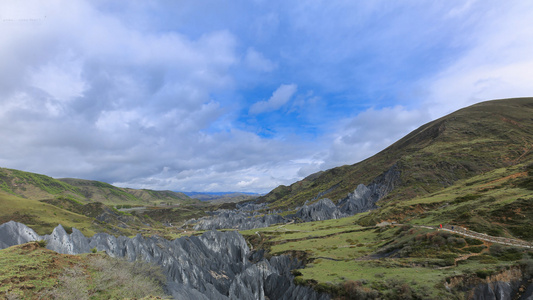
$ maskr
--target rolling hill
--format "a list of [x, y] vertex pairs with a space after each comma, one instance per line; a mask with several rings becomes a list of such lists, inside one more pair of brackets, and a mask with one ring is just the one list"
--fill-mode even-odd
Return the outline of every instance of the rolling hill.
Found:
[[459, 181], [497, 169], [525, 163], [533, 162], [533, 98], [518, 98], [483, 102], [457, 111], [422, 126], [374, 156], [355, 164], [342, 166], [314, 174], [289, 186], [279, 186], [266, 195], [258, 198], [258, 203], [269, 203], [271, 208], [289, 209], [302, 205], [305, 201], [322, 197], [327, 197], [335, 201], [340, 200], [362, 183], [367, 185], [378, 176], [394, 166], [401, 174], [398, 186], [385, 198], [381, 200], [381, 204], [390, 201], [403, 201], [438, 191], [450, 186]]
[[132, 205], [180, 204], [184, 203], [197, 202], [186, 195], [182, 193], [170, 191], [157, 191], [144, 189], [138, 190], [136, 189], [116, 187], [110, 184], [98, 181], [68, 178], [57, 179], [44, 175], [16, 170], [12, 169], [0, 168], [0, 189], [10, 194], [30, 199], [37, 200], [53, 199], [59, 197], [64, 197], [83, 202], [100, 202], [110, 205], [125, 204]]
[[[269, 205], [249, 205], [247, 220], [262, 220], [272, 208], [286, 210], [270, 214], [291, 215], [294, 207], [327, 197], [340, 202], [361, 183], [368, 185], [377, 181], [392, 169], [397, 178], [393, 189], [379, 201], [376, 209], [342, 218], [307, 222], [298, 218], [268, 227], [238, 231], [247, 240], [239, 244], [241, 253], [250, 251], [249, 260], [255, 263], [265, 257], [277, 260], [283, 253], [298, 258], [306, 265], [295, 266], [289, 273], [291, 284], [327, 293], [336, 299], [496, 299], [497, 295], [509, 295], [514, 300], [533, 296], [533, 155], [533, 97], [483, 102], [460, 110], [420, 127], [386, 149], [362, 162], [317, 173], [289, 186], [281, 186], [252, 202]], [[199, 202], [167, 208], [161, 206], [131, 213], [118, 212], [99, 202], [90, 202], [97, 199], [111, 203], [165, 203], [175, 193], [123, 189], [95, 181], [72, 179], [57, 180], [47, 176], [0, 168], [0, 207], [7, 207], [0, 215], [0, 223], [10, 220], [26, 223], [41, 234], [49, 232], [56, 222], [68, 227], [75, 226], [88, 235], [104, 231], [114, 234], [156, 233], [167, 238], [193, 234], [190, 222], [183, 228], [162, 225], [204, 216], [207, 211], [222, 208], [222, 214], [234, 218], [230, 212], [236, 205], [209, 205]], [[228, 246], [226, 240], [208, 239], [219, 245]], [[152, 244], [153, 250], [159, 251], [164, 248], [159, 244]], [[208, 278], [222, 276], [211, 272]], [[145, 226], [147, 221], [158, 226]]]

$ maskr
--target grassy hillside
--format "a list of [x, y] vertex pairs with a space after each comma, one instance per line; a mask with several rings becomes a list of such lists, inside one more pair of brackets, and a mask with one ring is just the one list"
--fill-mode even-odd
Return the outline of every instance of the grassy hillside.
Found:
[[33, 242], [11, 247], [0, 251], [0, 298], [7, 299], [138, 299], [151, 296], [151, 299], [162, 299], [165, 295], [162, 287], [165, 281], [165, 277], [159, 268], [146, 263], [140, 262], [131, 263], [124, 260], [112, 258], [102, 253], [79, 255], [64, 255], [44, 248], [42, 242]]
[[[362, 162], [317, 173], [289, 186], [280, 186], [259, 200], [280, 208], [291, 208], [308, 200], [326, 197], [336, 200], [343, 198], [360, 183], [368, 183], [394, 165], [401, 171], [400, 184], [385, 198], [377, 203], [381, 206], [376, 210], [343, 219], [299, 224], [281, 225], [242, 232], [253, 247], [267, 249], [272, 254], [286, 253], [298, 256], [309, 263], [306, 268], [294, 272], [297, 283], [314, 286], [317, 290], [330, 292], [340, 299], [374, 299], [460, 299], [467, 298], [476, 286], [500, 280], [527, 280], [533, 277], [533, 251], [529, 248], [505, 245], [499, 242], [519, 239], [533, 247], [533, 123], [533, 97], [484, 102], [465, 108], [422, 126], [381, 152]], [[489, 241], [460, 235], [458, 227], [490, 236]], [[454, 232], [439, 229], [439, 223], [450, 229], [454, 226]]]
[[60, 179], [55, 179], [45, 175], [11, 169], [0, 168], [0, 189], [8, 193], [25, 198], [37, 200], [51, 199], [62, 197], [83, 202], [101, 202], [110, 205], [153, 205], [168, 204], [173, 205], [185, 203], [194, 203], [199, 201], [190, 198], [186, 194], [169, 191], [156, 191], [143, 189], [139, 190], [127, 188], [120, 188], [103, 182], [88, 180], [68, 178]]
[[0, 189], [8, 193], [26, 198], [39, 200], [49, 198], [58, 195], [62, 195], [80, 199], [84, 197], [77, 188], [48, 176], [34, 173], [21, 171], [12, 169], [0, 168]]
[[106, 183], [97, 181], [71, 178], [62, 178], [58, 180], [76, 188], [85, 199], [101, 202], [107, 204], [118, 204], [141, 205], [158, 205], [162, 203], [175, 204], [180, 204], [186, 202], [194, 202], [194, 200], [182, 193], [167, 191], [158, 191], [143, 189], [120, 188]]
[[[519, 164], [497, 169], [463, 180], [456, 181], [454, 185], [429, 194], [402, 201], [389, 201], [377, 210], [342, 219], [296, 224], [280, 225], [241, 232], [253, 247], [266, 249], [272, 254], [292, 254], [308, 262], [306, 267], [295, 272], [297, 283], [312, 286], [317, 290], [329, 292], [342, 299], [371, 299], [375, 298], [390, 299], [465, 299], [477, 285], [512, 278], [516, 280], [532, 278], [533, 274], [533, 229], [530, 224], [533, 219], [533, 164]], [[513, 238], [529, 241], [532, 248], [516, 247], [464, 236], [458, 230], [459, 226], [492, 236], [506, 237], [502, 240], [507, 243]], [[439, 230], [439, 223], [449, 228], [454, 225], [455, 231]]]
[[78, 229], [88, 236], [94, 235], [97, 231], [103, 229], [93, 224], [93, 219], [84, 215], [63, 209], [53, 205], [35, 200], [27, 199], [8, 194], [0, 190], [0, 206], [2, 209], [0, 212], [0, 224], [7, 222], [11, 220], [23, 223], [35, 230], [39, 235], [48, 234], [59, 224], [62, 224], [66, 229], [74, 227]]
[[317, 195], [335, 200], [341, 199], [351, 192], [361, 183], [368, 184], [376, 177], [395, 164], [401, 173], [400, 184], [384, 201], [397, 200], [407, 200], [417, 196], [426, 195], [450, 186], [459, 181], [496, 169], [533, 161], [533, 98], [519, 98], [484, 102], [460, 110], [424, 125], [374, 156], [356, 164], [343, 166], [314, 174], [289, 186], [280, 186], [264, 196], [259, 198], [259, 202], [268, 202], [274, 208], [290, 208], [301, 205], [307, 200], [318, 199]]
[[384, 221], [395, 221], [399, 223], [406, 223], [435, 225], [442, 223], [457, 224], [479, 232], [495, 236], [515, 237], [529, 241], [533, 241], [533, 227], [531, 223], [533, 216], [533, 164], [521, 164], [509, 167], [501, 168], [464, 180], [459, 181], [454, 185], [431, 194], [424, 196], [415, 197], [409, 200], [385, 203], [380, 209], [371, 212], [361, 220], [362, 224], [370, 225]]

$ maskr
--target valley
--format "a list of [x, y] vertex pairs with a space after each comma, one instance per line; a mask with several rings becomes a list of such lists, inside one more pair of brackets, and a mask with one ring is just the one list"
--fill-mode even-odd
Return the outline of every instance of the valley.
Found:
[[[107, 254], [116, 258], [124, 257], [131, 261], [142, 260], [161, 266], [166, 280], [162, 285], [166, 293], [176, 298], [217, 299], [496, 299], [497, 295], [505, 295], [506, 299], [526, 299], [533, 295], [533, 226], [533, 97], [485, 102], [468, 107], [422, 126], [374, 156], [353, 165], [342, 166], [314, 174], [289, 186], [280, 186], [265, 195], [235, 203], [200, 201], [182, 193], [121, 188], [95, 181], [75, 179], [56, 179], [43, 175], [0, 168], [0, 226], [4, 226], [0, 232], [0, 257], [5, 265], [13, 251], [21, 251], [19, 244], [40, 240], [47, 240], [46, 248], [68, 255], [60, 260], [85, 260], [88, 253]], [[1, 278], [1, 293], [30, 298], [53, 288], [49, 283], [28, 290], [13, 280], [14, 274]], [[50, 277], [59, 278], [61, 270], [54, 270]]]

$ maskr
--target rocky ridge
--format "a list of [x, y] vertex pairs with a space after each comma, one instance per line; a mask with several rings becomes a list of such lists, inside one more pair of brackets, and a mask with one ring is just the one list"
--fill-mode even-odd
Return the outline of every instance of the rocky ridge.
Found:
[[156, 236], [146, 237], [139, 235], [133, 238], [117, 237], [104, 233], [99, 233], [91, 237], [86, 237], [74, 227], [70, 235], [59, 224], [50, 235], [39, 236], [30, 228], [23, 224], [11, 221], [0, 225], [0, 248], [5, 248], [10, 246], [43, 239], [47, 241], [47, 248], [64, 254], [74, 254], [87, 253], [94, 249], [105, 252], [112, 257], [122, 257], [132, 261], [140, 259], [160, 266], [167, 277], [166, 289], [175, 299], [329, 299], [329, 295], [317, 293], [309, 287], [294, 285], [291, 270], [302, 266], [298, 260], [287, 255], [265, 258], [262, 253], [250, 251], [244, 238], [237, 232], [225, 232], [209, 231], [198, 237], [194, 236], [180, 238], [170, 241]]
[[[261, 213], [257, 211], [266, 208], [265, 204], [258, 205], [250, 203], [235, 210], [219, 210], [214, 212], [212, 216], [205, 217], [187, 222], [186, 225], [193, 225], [194, 230], [208, 230], [228, 228], [243, 230], [267, 227], [278, 223], [301, 222], [307, 222], [341, 218], [368, 211], [377, 208], [376, 202], [383, 198], [391, 191], [395, 188], [399, 181], [400, 175], [398, 168], [394, 165], [388, 170], [376, 178], [367, 186], [363, 184], [359, 184], [353, 193], [349, 193], [346, 198], [339, 201], [338, 204], [333, 203], [329, 198], [324, 198], [308, 206], [307, 202], [301, 207], [296, 209], [296, 213], [283, 216], [278, 212], [272, 213]], [[322, 196], [328, 193], [321, 193]]]

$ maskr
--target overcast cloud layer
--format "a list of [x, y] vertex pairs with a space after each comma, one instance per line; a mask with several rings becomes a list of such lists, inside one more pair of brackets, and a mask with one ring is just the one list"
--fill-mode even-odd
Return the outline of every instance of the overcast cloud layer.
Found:
[[485, 100], [533, 95], [533, 2], [529, 1], [243, 1], [0, 1], [0, 160], [0, 166], [45, 174], [54, 177], [72, 177], [99, 180], [126, 187], [191, 191], [224, 191], [267, 192], [281, 184], [290, 184], [314, 172], [345, 164], [353, 164], [378, 152], [420, 125], [462, 107]]

